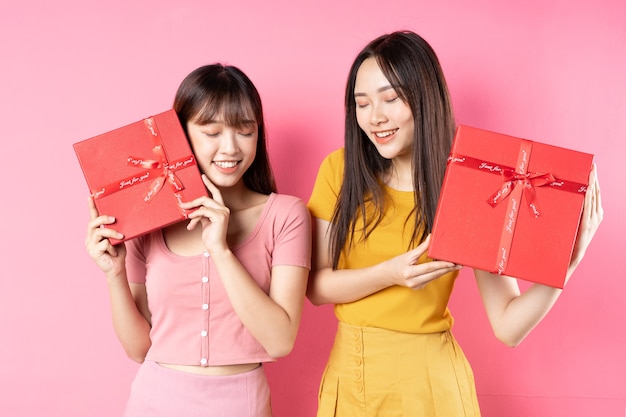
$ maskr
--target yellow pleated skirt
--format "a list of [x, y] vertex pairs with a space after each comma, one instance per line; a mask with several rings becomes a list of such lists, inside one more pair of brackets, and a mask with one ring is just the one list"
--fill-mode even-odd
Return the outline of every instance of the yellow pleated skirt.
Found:
[[318, 417], [479, 417], [480, 413], [472, 370], [463, 352], [449, 331], [431, 334], [412, 334], [374, 328], [352, 326], [340, 321], [335, 340], [322, 380], [319, 392]]

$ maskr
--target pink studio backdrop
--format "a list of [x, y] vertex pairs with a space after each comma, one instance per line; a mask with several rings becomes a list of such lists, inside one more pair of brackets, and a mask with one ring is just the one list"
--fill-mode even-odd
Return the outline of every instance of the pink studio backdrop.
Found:
[[[397, 29], [413, 29], [428, 39], [437, 50], [449, 81], [458, 122], [596, 154], [603, 193], [606, 219], [585, 260], [549, 316], [521, 346], [510, 350], [492, 337], [470, 270], [461, 273], [451, 306], [456, 319], [454, 331], [474, 367], [483, 416], [624, 416], [626, 405], [626, 285], [619, 261], [623, 260], [626, 202], [623, 191], [623, 159], [626, 152], [626, 8], [621, 0], [439, 1], [348, 1], [282, 2], [277, 0], [217, 2], [186, 0], [171, 2], [109, 0], [105, 2], [4, 0], [0, 5], [0, 78], [1, 150], [4, 184], [0, 208], [0, 416], [120, 416], [137, 365], [125, 357], [112, 331], [105, 281], [83, 249], [87, 191], [71, 144], [169, 108], [175, 90], [185, 74], [202, 64], [220, 61], [237, 65], [250, 75], [263, 96], [269, 129], [270, 151], [280, 189], [307, 200], [322, 157], [342, 144], [343, 88], [349, 66], [356, 52], [374, 36]], [[335, 320], [329, 307], [316, 308], [307, 303], [297, 345], [291, 355], [267, 367], [277, 417], [314, 417], [318, 384], [335, 330]]]

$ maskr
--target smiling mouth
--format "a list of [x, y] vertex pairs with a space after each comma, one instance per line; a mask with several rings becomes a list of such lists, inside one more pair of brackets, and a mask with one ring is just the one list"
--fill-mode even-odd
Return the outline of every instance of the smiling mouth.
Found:
[[219, 167], [220, 168], [224, 169], [228, 169], [233, 168], [239, 164], [239, 161], [214, 161], [213, 163]]
[[376, 142], [381, 143], [381, 144], [386, 143], [392, 139], [392, 138], [399, 129], [391, 129], [393, 130], [389, 130], [377, 132], [373, 132], [374, 137], [376, 141]]

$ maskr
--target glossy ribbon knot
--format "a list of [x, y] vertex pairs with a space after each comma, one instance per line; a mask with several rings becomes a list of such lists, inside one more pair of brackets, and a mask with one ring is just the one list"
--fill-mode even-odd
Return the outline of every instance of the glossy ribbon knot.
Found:
[[[151, 117], [143, 121], [149, 131], [155, 146], [151, 149], [157, 158], [156, 160], [139, 158], [131, 156], [128, 157], [128, 165], [138, 167], [147, 170], [161, 170], [161, 175], [153, 180], [144, 197], [144, 202], [150, 202], [161, 190], [166, 181], [171, 185], [175, 192], [181, 192], [184, 188], [183, 184], [174, 172], [180, 166], [176, 166], [171, 167], [163, 149], [160, 137]], [[178, 162], [178, 164], [184, 164], [184, 162]]]
[[550, 173], [534, 173], [518, 172], [509, 168], [504, 168], [500, 171], [503, 183], [500, 189], [491, 196], [487, 201], [493, 208], [499, 204], [511, 194], [515, 186], [521, 185], [530, 211], [535, 218], [540, 217], [540, 210], [536, 198], [535, 187], [539, 187], [549, 185], [556, 181], [554, 175]]

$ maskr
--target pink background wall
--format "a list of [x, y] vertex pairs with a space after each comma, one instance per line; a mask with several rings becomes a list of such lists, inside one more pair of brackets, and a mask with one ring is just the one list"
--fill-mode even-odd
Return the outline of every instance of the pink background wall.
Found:
[[[342, 99], [345, 78], [354, 55], [369, 40], [386, 31], [408, 28], [423, 34], [438, 52], [449, 81], [458, 122], [596, 154], [603, 193], [606, 218], [582, 266], [549, 316], [519, 348], [507, 349], [493, 338], [469, 270], [462, 273], [451, 305], [457, 321], [454, 330], [474, 368], [484, 416], [624, 416], [626, 409], [626, 282], [623, 271], [626, 202], [623, 189], [626, 128], [626, 8], [622, 0], [432, 1], [245, 1], [215, 2], [187, 0], [172, 2], [110, 0], [106, 2], [5, 0], [0, 3], [0, 150], [4, 176], [0, 212], [0, 416], [115, 416], [121, 413], [136, 365], [125, 357], [112, 331], [105, 281], [83, 249], [87, 190], [71, 146], [75, 142], [167, 109], [183, 76], [201, 64], [219, 61], [235, 64], [249, 74], [261, 92], [267, 112], [271, 155], [281, 191], [308, 198], [320, 160], [342, 142]], [[315, 308], [307, 304], [297, 345], [292, 355], [268, 367], [277, 417], [313, 417], [319, 380], [335, 327], [330, 308]]]

